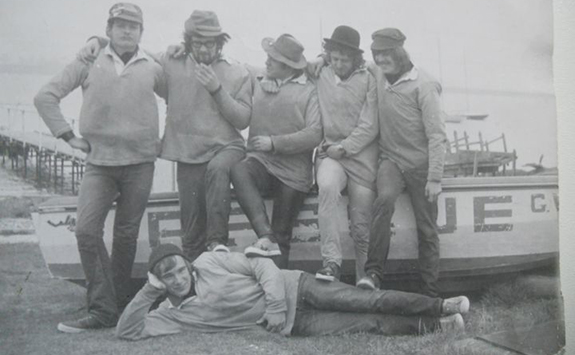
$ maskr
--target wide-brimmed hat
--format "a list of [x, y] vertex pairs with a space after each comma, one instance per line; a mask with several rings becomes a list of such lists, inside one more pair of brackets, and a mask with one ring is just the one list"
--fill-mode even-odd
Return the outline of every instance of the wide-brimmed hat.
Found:
[[117, 3], [112, 6], [109, 11], [109, 16], [108, 20], [117, 19], [123, 19], [129, 21], [135, 22], [143, 25], [143, 16], [142, 11], [139, 6], [130, 3], [120, 2], [122, 3]]
[[360, 36], [359, 32], [348, 26], [342, 25], [337, 27], [336, 27], [332, 34], [331, 38], [323, 38], [326, 44], [332, 43], [341, 45], [345, 47], [353, 50], [360, 53], [364, 52], [359, 48], [360, 42]]
[[307, 65], [307, 61], [303, 54], [304, 48], [302, 44], [290, 34], [282, 34], [275, 40], [272, 38], [264, 38], [262, 41], [262, 46], [265, 52], [274, 59], [283, 63], [295, 69], [304, 69]]
[[148, 269], [151, 273], [155, 265], [165, 258], [172, 255], [179, 255], [185, 259], [188, 260], [181, 249], [177, 245], [169, 243], [161, 244], [156, 247], [152, 249], [149, 259], [148, 265]]
[[222, 31], [217, 15], [212, 11], [194, 10], [189, 19], [185, 23], [185, 32], [188, 34], [197, 34], [206, 37], [213, 37], [224, 36], [230, 38], [228, 34]]
[[398, 29], [394, 28], [384, 28], [373, 33], [372, 36], [373, 42], [371, 45], [371, 50], [382, 50], [391, 49], [403, 46], [406, 39], [405, 35]]

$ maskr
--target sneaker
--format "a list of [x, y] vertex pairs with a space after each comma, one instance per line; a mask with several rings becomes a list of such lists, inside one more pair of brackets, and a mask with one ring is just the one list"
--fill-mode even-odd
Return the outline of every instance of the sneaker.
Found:
[[87, 330], [107, 328], [113, 327], [116, 325], [106, 325], [102, 323], [93, 316], [89, 314], [88, 316], [75, 320], [67, 321], [59, 323], [57, 327], [58, 330], [65, 333], [79, 333]]
[[273, 242], [269, 238], [265, 237], [261, 238], [251, 246], [247, 247], [244, 251], [244, 254], [248, 257], [269, 257], [282, 255], [278, 244]]
[[441, 328], [444, 332], [457, 332], [465, 330], [465, 324], [463, 318], [460, 314], [453, 314], [448, 316], [442, 317], [438, 320]]
[[207, 247], [207, 251], [212, 252], [225, 252], [229, 253], [230, 251], [228, 247], [218, 242], [211, 242]]
[[315, 277], [316, 279], [325, 281], [332, 282], [336, 280], [339, 280], [340, 276], [340, 268], [337, 264], [333, 262], [329, 262], [325, 267], [317, 271]]
[[362, 278], [357, 282], [356, 286], [362, 289], [369, 290], [373, 290], [380, 289], [380, 281], [378, 276], [372, 273], [371, 273], [366, 276]]
[[442, 307], [442, 314], [447, 315], [455, 314], [459, 313], [463, 314], [468, 312], [470, 307], [470, 303], [469, 299], [465, 296], [457, 296], [459, 297], [454, 297], [443, 300]]

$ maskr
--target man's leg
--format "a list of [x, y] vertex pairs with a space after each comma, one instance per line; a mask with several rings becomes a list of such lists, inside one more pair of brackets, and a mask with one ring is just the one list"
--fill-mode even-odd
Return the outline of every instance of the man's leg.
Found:
[[177, 164], [177, 178], [181, 218], [182, 240], [183, 251], [192, 262], [205, 250], [206, 238], [206, 215], [205, 172], [207, 167], [207, 163], [201, 164], [190, 164], [179, 162]]
[[271, 237], [273, 233], [266, 210], [262, 193], [269, 190], [271, 179], [266, 169], [260, 162], [253, 158], [248, 157], [235, 165], [231, 171], [231, 178], [238, 201], [243, 211], [246, 215], [252, 226], [258, 238]]
[[[341, 192], [345, 187], [348, 179], [345, 171], [340, 163], [330, 158], [319, 159], [316, 165], [317, 173], [317, 182], [319, 190], [318, 195], [318, 220], [321, 242], [321, 253], [324, 267], [329, 267], [331, 262], [340, 268], [342, 261], [342, 256], [340, 234], [340, 230], [339, 226], [341, 223], [338, 213], [338, 205], [342, 203]], [[367, 252], [367, 239], [365, 248]]]
[[425, 188], [427, 181], [427, 171], [423, 172], [405, 172], [404, 174], [407, 190], [409, 194], [413, 208], [417, 227], [419, 259], [420, 274], [423, 282], [422, 293], [429, 296], [436, 297], [440, 291], [438, 284], [440, 256], [440, 249], [437, 225], [436, 224], [438, 213], [438, 209], [437, 202], [429, 202], [425, 194]]
[[439, 322], [437, 318], [433, 317], [403, 316], [373, 313], [361, 313], [328, 311], [324, 311], [309, 309], [302, 310], [298, 309], [296, 315], [291, 333], [291, 335], [298, 336], [315, 336], [330, 335], [346, 333], [370, 333], [390, 336], [397, 335], [419, 335], [439, 329]]
[[274, 199], [272, 217], [272, 228], [275, 240], [279, 245], [281, 253], [274, 261], [279, 268], [284, 269], [288, 267], [290, 247], [293, 227], [305, 198], [306, 193], [294, 189], [284, 184], [278, 180], [276, 180], [274, 195]]
[[120, 193], [119, 197], [116, 201], [117, 205], [114, 223], [114, 237], [111, 257], [114, 282], [119, 310], [123, 309], [129, 302], [133, 294], [132, 289], [131, 275], [137, 247], [137, 242], [141, 221], [146, 208], [154, 177], [154, 163], [144, 163], [122, 167], [122, 173], [118, 181]]
[[237, 149], [228, 149], [220, 151], [208, 164], [205, 175], [206, 197], [206, 207], [209, 212], [207, 215], [207, 227], [206, 232], [207, 238], [206, 245], [213, 243], [227, 245], [229, 234], [229, 228], [228, 228], [231, 205], [230, 171], [233, 166], [245, 157], [245, 152]]
[[367, 255], [369, 243], [370, 222], [373, 204], [376, 194], [376, 192], [369, 188], [359, 184], [350, 179], [347, 186], [349, 201], [348, 209], [350, 218], [350, 233], [354, 242], [356, 267], [356, 281], [365, 276], [364, 270], [367, 259]]
[[105, 219], [114, 201], [118, 195], [118, 187], [116, 183], [117, 167], [104, 167], [87, 164], [80, 188], [78, 200], [77, 221], [75, 233], [83, 269], [86, 277], [87, 297], [87, 312], [97, 319], [102, 325], [113, 326], [117, 319], [117, 309], [116, 298], [113, 281], [113, 275], [109, 256], [103, 240]]
[[388, 256], [391, 236], [391, 221], [395, 208], [395, 203], [405, 186], [401, 172], [395, 163], [388, 160], [383, 160], [380, 164], [377, 176], [377, 197], [373, 205], [368, 253], [368, 257], [365, 266], [365, 271], [366, 275], [375, 275], [381, 283], [383, 278], [384, 268]]

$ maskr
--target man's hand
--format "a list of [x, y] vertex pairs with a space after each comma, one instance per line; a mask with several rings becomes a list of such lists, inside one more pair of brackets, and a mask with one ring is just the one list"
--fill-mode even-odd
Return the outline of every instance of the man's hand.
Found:
[[275, 313], [271, 314], [265, 313], [256, 323], [256, 324], [265, 326], [267, 331], [276, 333], [281, 331], [284, 327], [286, 319], [285, 312]]
[[306, 70], [308, 74], [316, 78], [319, 77], [322, 68], [327, 64], [324, 59], [321, 56], [313, 60], [307, 62], [307, 65]]
[[428, 181], [425, 188], [425, 195], [427, 198], [429, 202], [435, 202], [437, 199], [442, 190], [441, 182], [432, 181]]
[[79, 137], [74, 137], [70, 139], [69, 139], [67, 143], [74, 149], [78, 149], [85, 153], [89, 153], [91, 149], [89, 142], [83, 138]]
[[100, 44], [97, 38], [91, 38], [84, 47], [83, 46], [76, 55], [77, 59], [87, 64], [94, 62], [98, 55], [101, 49]]
[[345, 154], [345, 149], [339, 144], [335, 144], [337, 145], [332, 145], [327, 148], [326, 154], [331, 158], [335, 160], [338, 160], [342, 158]]
[[248, 145], [248, 150], [257, 151], [264, 151], [262, 152], [272, 151], [273, 147], [272, 140], [270, 136], [257, 136], [250, 139], [249, 138]]
[[159, 290], [166, 290], [167, 288], [165, 284], [156, 276], [150, 272], [147, 273], [148, 279], [148, 283], [154, 287]]
[[166, 53], [168, 57], [175, 58], [179, 58], [185, 55], [185, 47], [182, 43], [177, 45], [172, 45], [168, 46]]
[[198, 63], [200, 64], [196, 65], [195, 72], [196, 76], [200, 82], [210, 93], [214, 93], [221, 85], [219, 80], [212, 68], [202, 63]]

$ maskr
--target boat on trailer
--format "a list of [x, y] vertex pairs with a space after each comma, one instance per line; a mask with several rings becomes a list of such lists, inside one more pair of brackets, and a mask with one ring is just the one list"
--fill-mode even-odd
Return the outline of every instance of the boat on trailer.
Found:
[[[528, 176], [455, 177], [443, 179], [443, 191], [438, 200], [439, 212], [438, 220], [440, 243], [440, 285], [445, 292], [476, 290], [486, 285], [517, 273], [557, 265], [559, 253], [558, 220], [558, 176], [533, 175]], [[49, 271], [53, 277], [82, 283], [84, 277], [74, 233], [76, 221], [76, 197], [61, 197], [46, 201], [33, 216], [41, 250]], [[396, 210], [392, 220], [392, 235], [389, 256], [386, 266], [384, 288], [415, 290], [418, 283], [418, 263], [417, 232], [412, 208], [407, 195], [402, 194], [396, 204]], [[141, 224], [137, 250], [132, 277], [145, 280], [148, 258], [152, 247], [166, 242], [181, 245], [178, 194], [173, 192], [152, 194]], [[322, 265], [317, 217], [318, 205], [317, 195], [312, 193], [306, 199], [293, 230], [289, 267], [315, 273]], [[229, 246], [231, 250], [241, 252], [256, 240], [256, 236], [237, 202], [233, 200], [229, 225]], [[353, 242], [349, 235], [347, 201], [344, 197], [337, 210], [343, 251], [342, 279], [353, 282], [355, 267]], [[112, 230], [115, 211], [113, 207], [106, 219], [104, 240], [110, 252], [112, 243]], [[266, 205], [271, 214], [272, 200], [267, 200]]]

